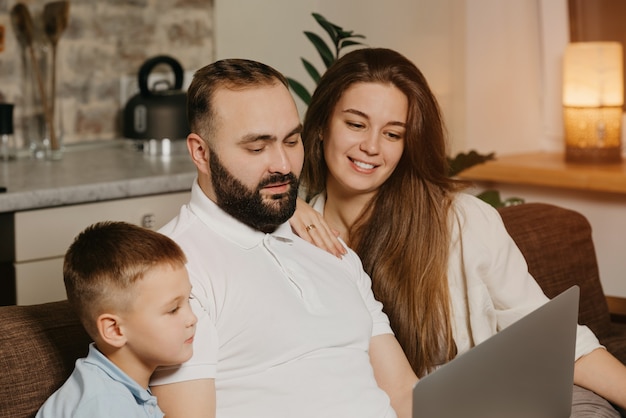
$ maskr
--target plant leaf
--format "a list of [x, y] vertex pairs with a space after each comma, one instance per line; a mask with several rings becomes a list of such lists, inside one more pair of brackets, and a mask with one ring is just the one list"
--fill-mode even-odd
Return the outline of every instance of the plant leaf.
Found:
[[287, 76], [287, 80], [290, 87], [299, 98], [308, 106], [311, 100], [311, 95], [308, 91], [302, 84], [295, 80]]
[[512, 198], [508, 198], [503, 201], [504, 206], [512, 206], [521, 204], [525, 203], [525, 200], [523, 198], [515, 197], [510, 197]]
[[319, 23], [323, 21], [325, 22], [329, 22], [328, 21], [325, 17], [318, 13], [314, 12], [313, 11], [312, 15], [317, 22]]
[[304, 67], [315, 83], [316, 85], [320, 83], [319, 82], [321, 78], [321, 76], [317, 70], [310, 62], [303, 58], [301, 58]]
[[365, 39], [365, 36], [360, 34], [354, 34], [354, 31], [346, 31], [342, 29], [341, 28], [338, 34], [338, 35], [340, 39], [355, 38], [360, 38]]
[[341, 32], [343, 30], [341, 26], [338, 25], [331, 22], [319, 13], [312, 13], [312, 15], [316, 21], [319, 25], [325, 28], [328, 27], [332, 30], [337, 33]]
[[[321, 37], [314, 33], [309, 31], [304, 31], [305, 35], [313, 45], [317, 51], [327, 70], [339, 57], [341, 49], [345, 47], [364, 44], [353, 39], [356, 38], [366, 39], [364, 35], [356, 34], [352, 31], [346, 31], [341, 27], [329, 21], [319, 13], [312, 13], [313, 17], [316, 21], [332, 39], [335, 50], [334, 56], [331, 48]], [[288, 77], [289, 86], [298, 97], [308, 106], [310, 103], [311, 95], [305, 87], [300, 83], [293, 79]], [[321, 78], [320, 72], [306, 59], [301, 58], [302, 63], [310, 77], [318, 84]]]
[[361, 42], [348, 40], [345, 40], [340, 43], [340, 48], [342, 49], [349, 46], [360, 45], [365, 45], [365, 44]]
[[323, 16], [314, 13], [313, 15], [316, 19], [317, 23], [324, 29], [329, 36], [335, 45], [339, 41], [342, 28], [341, 28], [325, 19]]
[[477, 197], [495, 208], [498, 208], [504, 206], [503, 202], [501, 200], [499, 191], [495, 190], [487, 190], [475, 196]]
[[512, 197], [501, 201], [501, 196], [499, 191], [491, 189], [484, 191], [476, 196], [477, 197], [495, 208], [517, 205], [525, 203], [524, 199], [517, 197]]
[[333, 63], [335, 58], [329, 47], [326, 44], [321, 38], [321, 37], [316, 34], [311, 32], [305, 31], [304, 33], [306, 36], [314, 46], [322, 59], [327, 69]]
[[493, 152], [488, 154], [481, 154], [475, 151], [476, 150], [472, 150], [466, 154], [461, 152], [457, 154], [454, 158], [448, 158], [449, 166], [449, 175], [452, 177], [456, 175], [462, 171], [473, 166], [477, 164], [483, 163], [487, 161], [495, 158], [495, 154]]

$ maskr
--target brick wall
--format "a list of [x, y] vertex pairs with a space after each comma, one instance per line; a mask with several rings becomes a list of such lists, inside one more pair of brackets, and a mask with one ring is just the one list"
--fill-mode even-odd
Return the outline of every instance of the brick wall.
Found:
[[[58, 106], [61, 110], [64, 144], [79, 142], [116, 139], [121, 136], [120, 118], [122, 107], [120, 96], [120, 79], [124, 76], [135, 77], [140, 66], [147, 58], [163, 54], [171, 55], [178, 60], [186, 71], [193, 71], [213, 61], [213, 0], [71, 0], [69, 25], [58, 43], [57, 86]], [[0, 26], [4, 26], [4, 49], [0, 48], [0, 93], [5, 101], [15, 103], [16, 124], [22, 110], [20, 106], [23, 102], [22, 65], [22, 49], [16, 38], [11, 22], [10, 11], [17, 1], [11, 0], [0, 0]], [[21, 0], [30, 10], [36, 23], [41, 22], [41, 11], [46, 0]], [[16, 125], [16, 137], [21, 141], [20, 127]]]

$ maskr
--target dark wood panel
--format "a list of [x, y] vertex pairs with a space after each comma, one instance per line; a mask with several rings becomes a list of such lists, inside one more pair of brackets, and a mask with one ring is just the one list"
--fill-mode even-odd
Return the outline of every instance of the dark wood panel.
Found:
[[15, 244], [14, 221], [14, 213], [0, 213], [0, 306], [13, 305], [16, 303], [16, 290], [14, 262], [15, 258]]
[[606, 296], [607, 301], [610, 313], [613, 321], [618, 322], [626, 323], [626, 298], [609, 296]]

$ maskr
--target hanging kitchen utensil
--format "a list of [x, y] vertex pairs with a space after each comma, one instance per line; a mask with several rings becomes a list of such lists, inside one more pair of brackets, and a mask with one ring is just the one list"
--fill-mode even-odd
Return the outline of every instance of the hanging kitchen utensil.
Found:
[[[53, 131], [53, 116], [49, 104], [44, 81], [44, 76], [40, 70], [38, 60], [35, 51], [35, 31], [33, 21], [29, 9], [22, 3], [17, 3], [12, 8], [10, 13], [12, 25], [19, 43], [24, 48], [28, 51], [31, 60], [32, 68], [34, 72], [46, 124], [51, 132]], [[51, 135], [51, 142], [55, 136]]]

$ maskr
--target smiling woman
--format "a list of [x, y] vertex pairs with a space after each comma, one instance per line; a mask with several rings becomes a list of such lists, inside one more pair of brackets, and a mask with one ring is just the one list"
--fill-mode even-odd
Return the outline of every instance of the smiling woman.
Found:
[[[291, 223], [297, 231], [299, 225], [327, 222], [361, 258], [366, 271], [371, 275], [375, 295], [384, 304], [395, 332], [416, 373], [422, 375], [455, 356], [457, 348], [453, 339], [450, 317], [450, 301], [447, 277], [450, 231], [449, 226], [454, 216], [455, 193], [462, 185], [448, 176], [444, 126], [437, 102], [420, 70], [409, 60], [395, 51], [382, 48], [363, 48], [346, 54], [334, 63], [323, 76], [312, 98], [304, 123], [305, 162], [301, 179], [311, 203], [324, 217], [316, 222], [310, 222], [305, 207], [299, 208]], [[427, 309], [431, 304], [433, 298], [437, 300], [438, 310]], [[305, 238], [317, 243], [314, 237], [302, 234]]]
[[[371, 280], [375, 297], [383, 303], [393, 329], [416, 374], [425, 376], [498, 332], [549, 300], [528, 270], [524, 257], [508, 233], [497, 211], [475, 197], [461, 191], [463, 185], [448, 176], [443, 123], [436, 100], [420, 70], [400, 53], [384, 48], [365, 48], [343, 55], [323, 76], [312, 98], [304, 124], [305, 162], [303, 181], [308, 193], [317, 193], [309, 202], [318, 213], [317, 218], [301, 205], [291, 223], [295, 230], [300, 225], [329, 223], [359, 255]], [[607, 378], [617, 385], [626, 385], [626, 368], [602, 347], [589, 328], [580, 326], [577, 334], [576, 351], [574, 405], [602, 405], [608, 416], [615, 417], [616, 412], [606, 399], [626, 407], [625, 389], [616, 391], [605, 384]], [[333, 186], [359, 184], [354, 180], [376, 173], [387, 162], [397, 165], [371, 190]], [[399, 155], [389, 151], [397, 141], [388, 142], [382, 133], [390, 120], [402, 121], [405, 130]], [[378, 109], [371, 98], [375, 93], [386, 106]], [[314, 235], [302, 233], [303, 238], [322, 247]], [[404, 112], [388, 114], [389, 109], [404, 109]], [[389, 94], [391, 84], [400, 95]], [[367, 113], [375, 110], [381, 114], [376, 116]], [[343, 112], [346, 108], [359, 110], [355, 112]], [[364, 86], [372, 87], [363, 96]], [[333, 148], [329, 142], [342, 145]]]
[[327, 189], [346, 195], [362, 194], [371, 195], [385, 182], [394, 171], [402, 156], [406, 126], [408, 101], [405, 95], [394, 85], [380, 83], [357, 83], [345, 90], [334, 109], [328, 127], [321, 135], [322, 143], [328, 169]]

